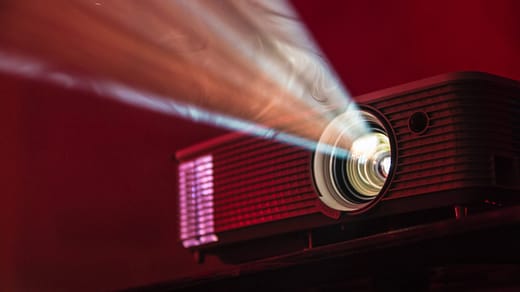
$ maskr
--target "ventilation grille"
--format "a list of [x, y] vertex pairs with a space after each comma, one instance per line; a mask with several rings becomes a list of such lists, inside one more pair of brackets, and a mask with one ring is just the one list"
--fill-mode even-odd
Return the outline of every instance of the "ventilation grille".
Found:
[[180, 227], [180, 236], [184, 247], [190, 247], [217, 241], [218, 237], [214, 233], [215, 229], [214, 218], [214, 195], [213, 160], [211, 155], [207, 155], [188, 162], [181, 163], [179, 167], [179, 193]]
[[235, 135], [224, 143], [218, 143], [211, 148], [211, 156], [200, 156], [181, 163], [180, 173], [181, 197], [195, 196], [181, 203], [186, 214], [181, 214], [181, 228], [185, 228], [181, 236], [181, 240], [192, 239], [196, 236], [211, 234], [216, 241], [215, 233], [286, 219], [318, 212], [316, 205], [317, 196], [315, 194], [310, 176], [311, 153], [296, 147], [268, 140], [239, 135]]
[[[493, 154], [502, 153], [513, 160], [518, 158], [518, 147], [520, 140], [512, 134], [518, 126], [511, 119], [512, 108], [518, 109], [515, 99], [507, 92], [489, 85], [467, 84], [462, 83], [443, 86], [407, 95], [401, 95], [390, 98], [381, 99], [370, 104], [386, 116], [395, 132], [398, 151], [397, 169], [392, 183], [389, 189], [390, 198], [413, 195], [466, 187], [489, 186], [496, 182], [493, 167]], [[424, 135], [413, 134], [408, 128], [408, 118], [417, 111], [426, 112], [430, 119], [430, 126]], [[520, 113], [516, 111], [514, 120], [518, 121]]]

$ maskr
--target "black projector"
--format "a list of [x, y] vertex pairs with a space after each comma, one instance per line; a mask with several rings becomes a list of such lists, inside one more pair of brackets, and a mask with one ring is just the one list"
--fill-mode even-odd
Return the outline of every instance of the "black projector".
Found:
[[[462, 72], [442, 75], [356, 97], [359, 108], [356, 112], [343, 114], [334, 119], [325, 130], [315, 152], [275, 141], [238, 133], [229, 134], [177, 152], [176, 156], [179, 162], [179, 229], [182, 245], [198, 253], [212, 251], [228, 261], [241, 261], [289, 252], [298, 249], [350, 239], [451, 216], [454, 208], [458, 216], [473, 211], [478, 212], [516, 202], [520, 194], [520, 84], [516, 81], [478, 72]], [[352, 128], [360, 116], [370, 131], [352, 136]]]

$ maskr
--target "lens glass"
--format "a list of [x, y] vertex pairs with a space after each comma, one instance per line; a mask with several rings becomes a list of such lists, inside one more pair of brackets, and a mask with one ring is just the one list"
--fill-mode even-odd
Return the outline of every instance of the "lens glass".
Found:
[[349, 156], [346, 162], [346, 179], [357, 195], [363, 198], [369, 198], [378, 195], [382, 188], [387, 178], [391, 163], [391, 149], [388, 136], [381, 132], [374, 132], [366, 135], [359, 138], [354, 141], [350, 150]]

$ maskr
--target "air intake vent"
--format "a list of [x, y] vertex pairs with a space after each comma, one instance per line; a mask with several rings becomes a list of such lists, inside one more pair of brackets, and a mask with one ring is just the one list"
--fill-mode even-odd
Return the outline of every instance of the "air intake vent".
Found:
[[181, 163], [179, 167], [179, 195], [181, 238], [184, 247], [190, 247], [217, 241], [218, 239], [214, 232], [214, 207], [213, 197], [214, 193], [213, 164], [213, 160], [211, 155], [207, 155], [188, 162]]
[[214, 235], [209, 239], [216, 240], [214, 234], [237, 229], [319, 212], [316, 203], [317, 199], [310, 176], [311, 153], [293, 146], [273, 141], [248, 136], [232, 134], [210, 147], [211, 154], [199, 150], [196, 157], [182, 156], [180, 170], [180, 193], [183, 198], [181, 202], [182, 239], [185, 245], [193, 246], [200, 244], [201, 236]]

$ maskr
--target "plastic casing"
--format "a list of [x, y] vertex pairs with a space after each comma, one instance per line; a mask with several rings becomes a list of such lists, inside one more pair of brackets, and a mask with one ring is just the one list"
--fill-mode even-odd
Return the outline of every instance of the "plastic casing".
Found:
[[[377, 112], [390, 127], [395, 152], [394, 169], [387, 187], [381, 195], [381, 199], [366, 213], [355, 215], [343, 213], [329, 208], [321, 203], [313, 185], [311, 171], [312, 153], [296, 147], [238, 133], [233, 133], [178, 151], [175, 156], [181, 163], [209, 154], [213, 157], [213, 207], [214, 232], [218, 237], [218, 241], [197, 247], [196, 249], [218, 248], [223, 245], [301, 230], [309, 230], [341, 222], [347, 224], [370, 218], [446, 206], [470, 204], [494, 196], [514, 196], [520, 189], [520, 84], [515, 81], [480, 72], [462, 72], [441, 75], [360, 96], [355, 99], [361, 107]], [[427, 126], [420, 132], [410, 130], [410, 119], [416, 113], [427, 114]]]

